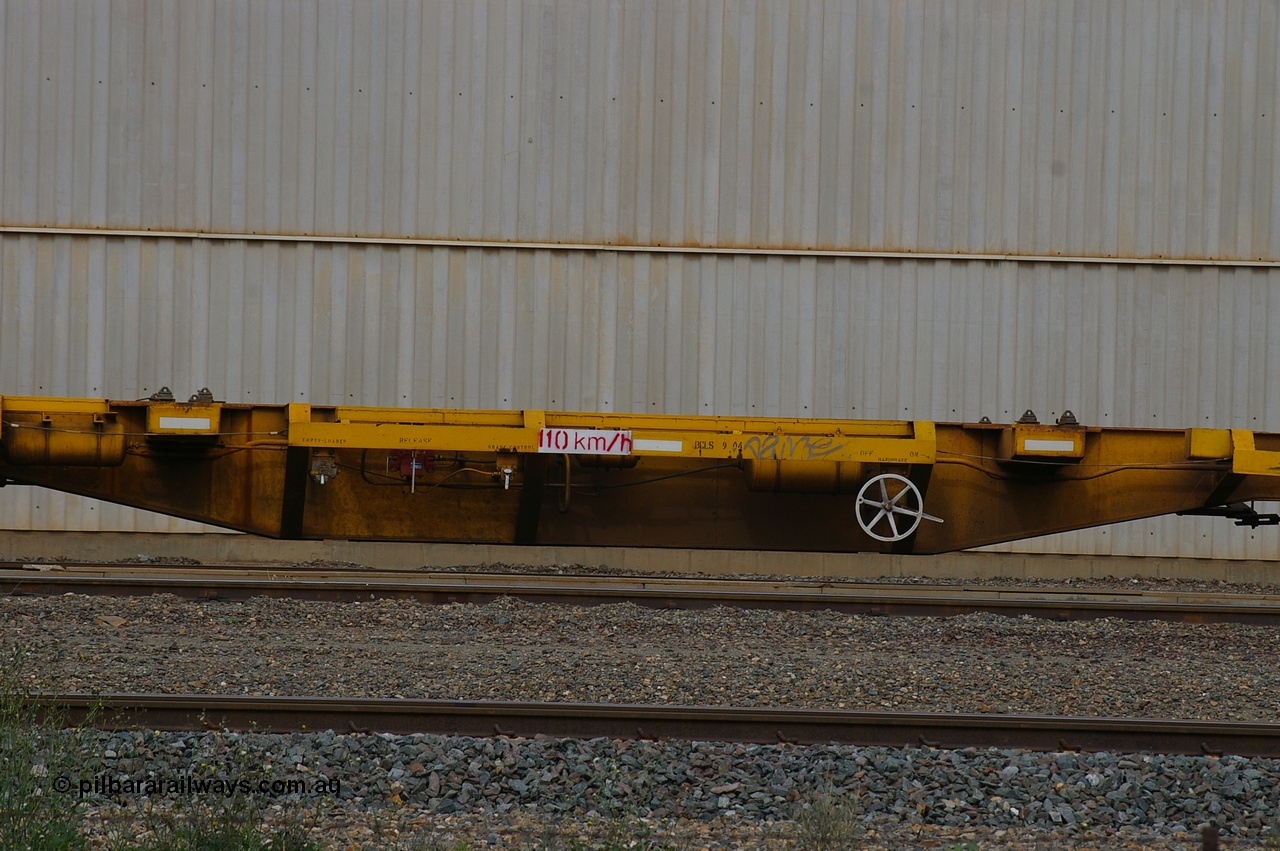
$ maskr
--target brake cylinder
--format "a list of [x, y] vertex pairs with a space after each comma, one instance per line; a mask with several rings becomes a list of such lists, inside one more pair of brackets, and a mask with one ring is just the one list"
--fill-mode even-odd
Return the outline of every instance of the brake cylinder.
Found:
[[750, 490], [764, 492], [811, 493], [826, 493], [831, 494], [856, 492], [863, 477], [863, 464], [856, 462], [841, 462], [774, 460], [747, 460], [746, 467]]

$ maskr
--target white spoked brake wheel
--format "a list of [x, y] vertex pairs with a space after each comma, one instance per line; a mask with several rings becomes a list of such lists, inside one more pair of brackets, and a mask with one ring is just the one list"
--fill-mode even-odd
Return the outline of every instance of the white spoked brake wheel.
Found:
[[903, 475], [884, 473], [873, 477], [863, 484], [856, 497], [856, 514], [859, 525], [868, 536], [883, 542], [895, 542], [903, 540], [915, 532], [922, 519], [943, 523], [941, 518], [926, 514], [923, 510], [923, 497], [917, 486]]

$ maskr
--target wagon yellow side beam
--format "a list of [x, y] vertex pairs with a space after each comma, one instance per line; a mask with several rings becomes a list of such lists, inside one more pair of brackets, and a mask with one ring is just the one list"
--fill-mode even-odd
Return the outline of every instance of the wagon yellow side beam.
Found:
[[512, 453], [618, 454], [619, 448], [636, 457], [731, 458], [783, 460], [868, 461], [905, 464], [932, 462], [936, 442], [932, 424], [886, 421], [857, 421], [559, 413], [540, 411], [505, 412], [446, 410], [434, 411], [343, 407], [322, 409], [302, 404], [289, 405], [289, 445], [310, 447], [450, 451], [486, 451]]
[[[582, 413], [223, 404], [201, 393], [184, 403], [171, 398], [125, 401], [0, 396], [0, 482], [43, 486], [250, 532], [277, 537], [508, 542], [854, 551], [941, 552], [1127, 520], [1261, 499], [1280, 499], [1280, 435], [1219, 429], [1166, 430], [1091, 428], [1069, 421], [970, 424]], [[879, 540], [857, 522], [859, 505], [883, 518], [882, 503], [910, 507], [913, 494], [884, 489], [883, 481], [919, 495], [918, 526], [897, 540]]]

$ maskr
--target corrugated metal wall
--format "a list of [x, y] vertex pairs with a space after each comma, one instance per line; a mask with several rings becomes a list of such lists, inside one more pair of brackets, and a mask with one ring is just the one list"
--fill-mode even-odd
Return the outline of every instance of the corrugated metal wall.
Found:
[[3, 3], [3, 180], [0, 213], [6, 223], [228, 232], [349, 234], [631, 244], [770, 246], [1149, 257], [1276, 258], [1280, 252], [1275, 170], [1280, 14], [1272, 0], [1142, 2], [1138, 0], [774, 2], [518, 2], [292, 2], [12, 2]]
[[[40, 3], [0, 1], [0, 392], [134, 397], [168, 383], [181, 395], [205, 385], [233, 400], [941, 419], [1013, 418], [1030, 406], [1044, 418], [1069, 407], [1089, 423], [1181, 427], [1198, 423], [1280, 430], [1280, 390], [1267, 384], [1267, 366], [1280, 363], [1280, 138], [1274, 131], [1280, 80], [1280, 15], [1272, 2], [810, 2], [327, 2]], [[1280, 535], [1236, 529], [1226, 521], [1175, 519], [1025, 543], [1020, 549], [1277, 558]], [[0, 491], [0, 527], [193, 528], [80, 500]]]

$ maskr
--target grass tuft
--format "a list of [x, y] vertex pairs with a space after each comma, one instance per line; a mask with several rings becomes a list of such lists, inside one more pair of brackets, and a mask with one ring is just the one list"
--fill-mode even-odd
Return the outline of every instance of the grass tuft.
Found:
[[861, 809], [854, 799], [827, 794], [821, 794], [798, 805], [793, 815], [799, 847], [816, 851], [844, 851], [860, 846], [864, 833], [860, 819]]

